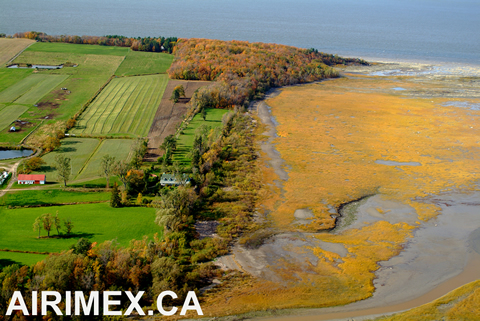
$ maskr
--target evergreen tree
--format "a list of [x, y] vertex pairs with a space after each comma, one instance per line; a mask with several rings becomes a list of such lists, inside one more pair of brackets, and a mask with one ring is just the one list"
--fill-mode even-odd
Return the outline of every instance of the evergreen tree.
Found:
[[115, 181], [111, 194], [110, 206], [116, 208], [121, 207], [121, 198], [119, 194], [119, 191], [117, 183]]

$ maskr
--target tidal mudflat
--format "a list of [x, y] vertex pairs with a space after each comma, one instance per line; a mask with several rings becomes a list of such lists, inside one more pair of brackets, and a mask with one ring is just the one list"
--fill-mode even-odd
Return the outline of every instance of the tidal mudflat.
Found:
[[[286, 308], [344, 306], [317, 310], [290, 311], [286, 314], [316, 315], [369, 309], [369, 315], [389, 312], [374, 309], [410, 302], [408, 306], [393, 308], [390, 312], [407, 309], [429, 301], [414, 301], [423, 296], [432, 300], [461, 285], [480, 278], [480, 271], [471, 267], [478, 258], [480, 218], [479, 213], [479, 187], [480, 133], [478, 105], [480, 101], [478, 69], [468, 69], [468, 73], [437, 72], [442, 66], [380, 64], [369, 68], [349, 68], [343, 78], [302, 86], [283, 88], [258, 105], [258, 114], [267, 126], [266, 137], [261, 143], [261, 152], [264, 162], [263, 177], [268, 189], [258, 213], [277, 233], [257, 249], [234, 248], [230, 267], [244, 270], [257, 277], [232, 292], [225, 306], [226, 311], [237, 313], [268, 308]], [[444, 285], [443, 293], [427, 296]], [[357, 316], [353, 315], [331, 315], [327, 318]]]

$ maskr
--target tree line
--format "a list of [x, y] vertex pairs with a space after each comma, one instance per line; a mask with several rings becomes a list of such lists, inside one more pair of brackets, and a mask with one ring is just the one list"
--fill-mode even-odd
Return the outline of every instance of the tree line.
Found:
[[138, 37], [136, 38], [117, 35], [97, 36], [56, 35], [47, 35], [46, 33], [33, 31], [25, 32], [16, 33], [12, 36], [15, 38], [24, 38], [31, 39], [43, 42], [58, 42], [78, 44], [91, 44], [107, 46], [112, 46], [129, 47], [135, 51], [160, 52], [165, 52], [172, 53], [175, 45], [178, 39], [177, 37]]

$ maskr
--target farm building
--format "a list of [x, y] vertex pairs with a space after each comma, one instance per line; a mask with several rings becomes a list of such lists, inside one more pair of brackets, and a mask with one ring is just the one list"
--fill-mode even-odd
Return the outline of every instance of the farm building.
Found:
[[46, 180], [46, 175], [35, 175], [23, 174], [19, 174], [18, 177], [18, 184], [45, 184]]
[[173, 174], [169, 174], [163, 173], [160, 180], [160, 184], [163, 186], [169, 186], [173, 185], [177, 186], [178, 185], [190, 183], [190, 179], [186, 174], [182, 174], [182, 178], [180, 180]]

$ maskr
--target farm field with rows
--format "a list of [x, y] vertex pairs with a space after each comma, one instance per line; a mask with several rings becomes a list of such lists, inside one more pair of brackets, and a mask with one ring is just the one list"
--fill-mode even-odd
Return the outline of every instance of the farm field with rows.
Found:
[[71, 132], [77, 135], [97, 135], [128, 134], [132, 136], [147, 136], [156, 111], [158, 107], [166, 87], [168, 80], [168, 75], [157, 75], [117, 78], [113, 79], [81, 116], [77, 122], [76, 126]]
[[5, 64], [17, 54], [22, 50], [35, 42], [29, 39], [12, 39], [0, 38], [0, 66], [3, 66]]

